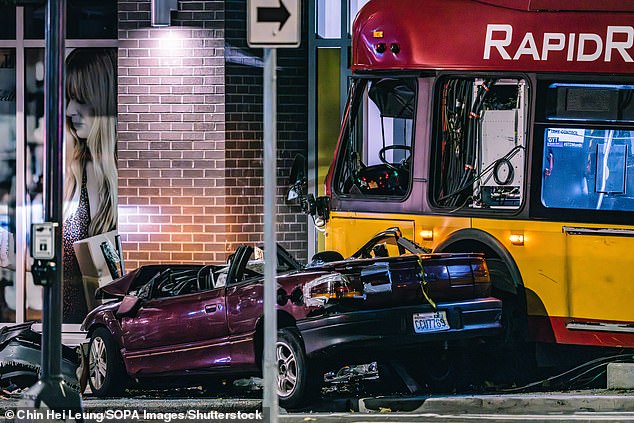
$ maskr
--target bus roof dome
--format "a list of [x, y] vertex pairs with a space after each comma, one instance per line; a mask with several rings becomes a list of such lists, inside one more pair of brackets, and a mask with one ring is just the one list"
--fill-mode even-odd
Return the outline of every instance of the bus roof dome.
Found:
[[634, 73], [634, 0], [374, 0], [370, 0], [358, 13], [353, 26], [352, 43], [352, 69], [356, 74], [367, 71], [424, 70], [547, 72], [596, 72], [630, 74]]
[[508, 8], [527, 11], [611, 11], [634, 12], [634, 0], [474, 0], [478, 2]]

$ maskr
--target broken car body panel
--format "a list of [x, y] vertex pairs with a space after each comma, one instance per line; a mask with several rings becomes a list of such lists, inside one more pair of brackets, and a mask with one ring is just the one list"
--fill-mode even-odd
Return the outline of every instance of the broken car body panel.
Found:
[[[475, 254], [429, 254], [410, 241], [399, 243], [400, 230], [393, 228], [376, 236], [360, 250], [360, 257], [326, 263], [317, 261], [302, 269], [280, 246], [278, 250], [278, 325], [297, 327], [308, 357], [328, 356], [331, 360], [337, 350], [393, 349], [441, 340], [466, 339], [496, 334], [501, 328], [501, 301], [491, 297], [488, 271], [483, 256]], [[260, 371], [262, 341], [263, 289], [262, 261], [252, 260], [254, 247], [241, 246], [225, 266], [182, 265], [158, 265], [144, 266], [100, 289], [97, 296], [116, 299], [93, 310], [84, 321], [83, 328], [90, 333], [101, 325], [107, 327], [119, 347], [128, 375], [141, 379], [145, 376], [203, 373], [256, 374]], [[423, 327], [432, 324], [442, 325], [436, 330]]]

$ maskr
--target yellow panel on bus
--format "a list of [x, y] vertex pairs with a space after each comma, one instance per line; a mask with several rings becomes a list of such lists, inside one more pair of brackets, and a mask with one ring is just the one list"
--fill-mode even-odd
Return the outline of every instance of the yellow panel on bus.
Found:
[[[634, 308], [631, 303], [634, 296], [634, 265], [627, 265], [628, 257], [634, 257], [631, 252], [634, 247], [634, 239], [625, 235], [622, 231], [632, 229], [620, 226], [592, 225], [555, 222], [521, 221], [482, 219], [473, 219], [473, 226], [489, 233], [499, 240], [513, 256], [519, 268], [526, 288], [536, 293], [546, 307], [549, 316], [567, 317], [583, 321], [634, 321]], [[513, 245], [510, 240], [510, 234], [523, 234], [523, 245]]]
[[425, 247], [433, 248], [436, 240], [444, 239], [456, 230], [470, 227], [470, 218], [434, 216], [426, 216], [395, 214], [340, 212], [333, 212], [330, 217], [326, 238], [326, 249], [339, 251], [346, 257], [351, 255], [375, 234], [391, 227], [399, 227], [404, 237], [408, 238]]

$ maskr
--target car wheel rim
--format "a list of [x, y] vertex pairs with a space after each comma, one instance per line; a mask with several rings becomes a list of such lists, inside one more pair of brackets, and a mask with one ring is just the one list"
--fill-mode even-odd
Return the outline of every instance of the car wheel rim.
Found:
[[282, 342], [278, 342], [276, 355], [277, 359], [278, 380], [277, 387], [278, 395], [281, 397], [288, 397], [293, 393], [297, 384], [297, 359], [291, 347], [285, 343]]
[[107, 366], [107, 355], [104, 340], [99, 337], [95, 337], [91, 345], [89, 361], [89, 373], [92, 386], [95, 389], [100, 389], [104, 382], [106, 376]]

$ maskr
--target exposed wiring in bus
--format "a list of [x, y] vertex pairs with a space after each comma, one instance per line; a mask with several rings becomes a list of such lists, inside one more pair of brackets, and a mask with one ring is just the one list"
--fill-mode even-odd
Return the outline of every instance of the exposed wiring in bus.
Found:
[[488, 79], [482, 82], [478, 87], [474, 98], [473, 81], [469, 79], [450, 79], [443, 88], [442, 126], [443, 130], [442, 155], [442, 176], [438, 202], [444, 206], [455, 207], [464, 201], [465, 197], [463, 192], [467, 183], [473, 180], [473, 173], [477, 171], [477, 157], [479, 122], [485, 100], [496, 80]]
[[[439, 198], [438, 201], [441, 202], [451, 197], [457, 196], [457, 195], [466, 190], [472, 188], [474, 183], [479, 181], [496, 168], [500, 162], [508, 162], [521, 150], [525, 148], [523, 146], [517, 145], [506, 154], [485, 168], [479, 173], [473, 177], [473, 179], [467, 181], [463, 186], [459, 187], [454, 191], [449, 193], [446, 195]], [[464, 204], [457, 209], [464, 207], [465, 204]], [[468, 197], [465, 199], [468, 200]]]

